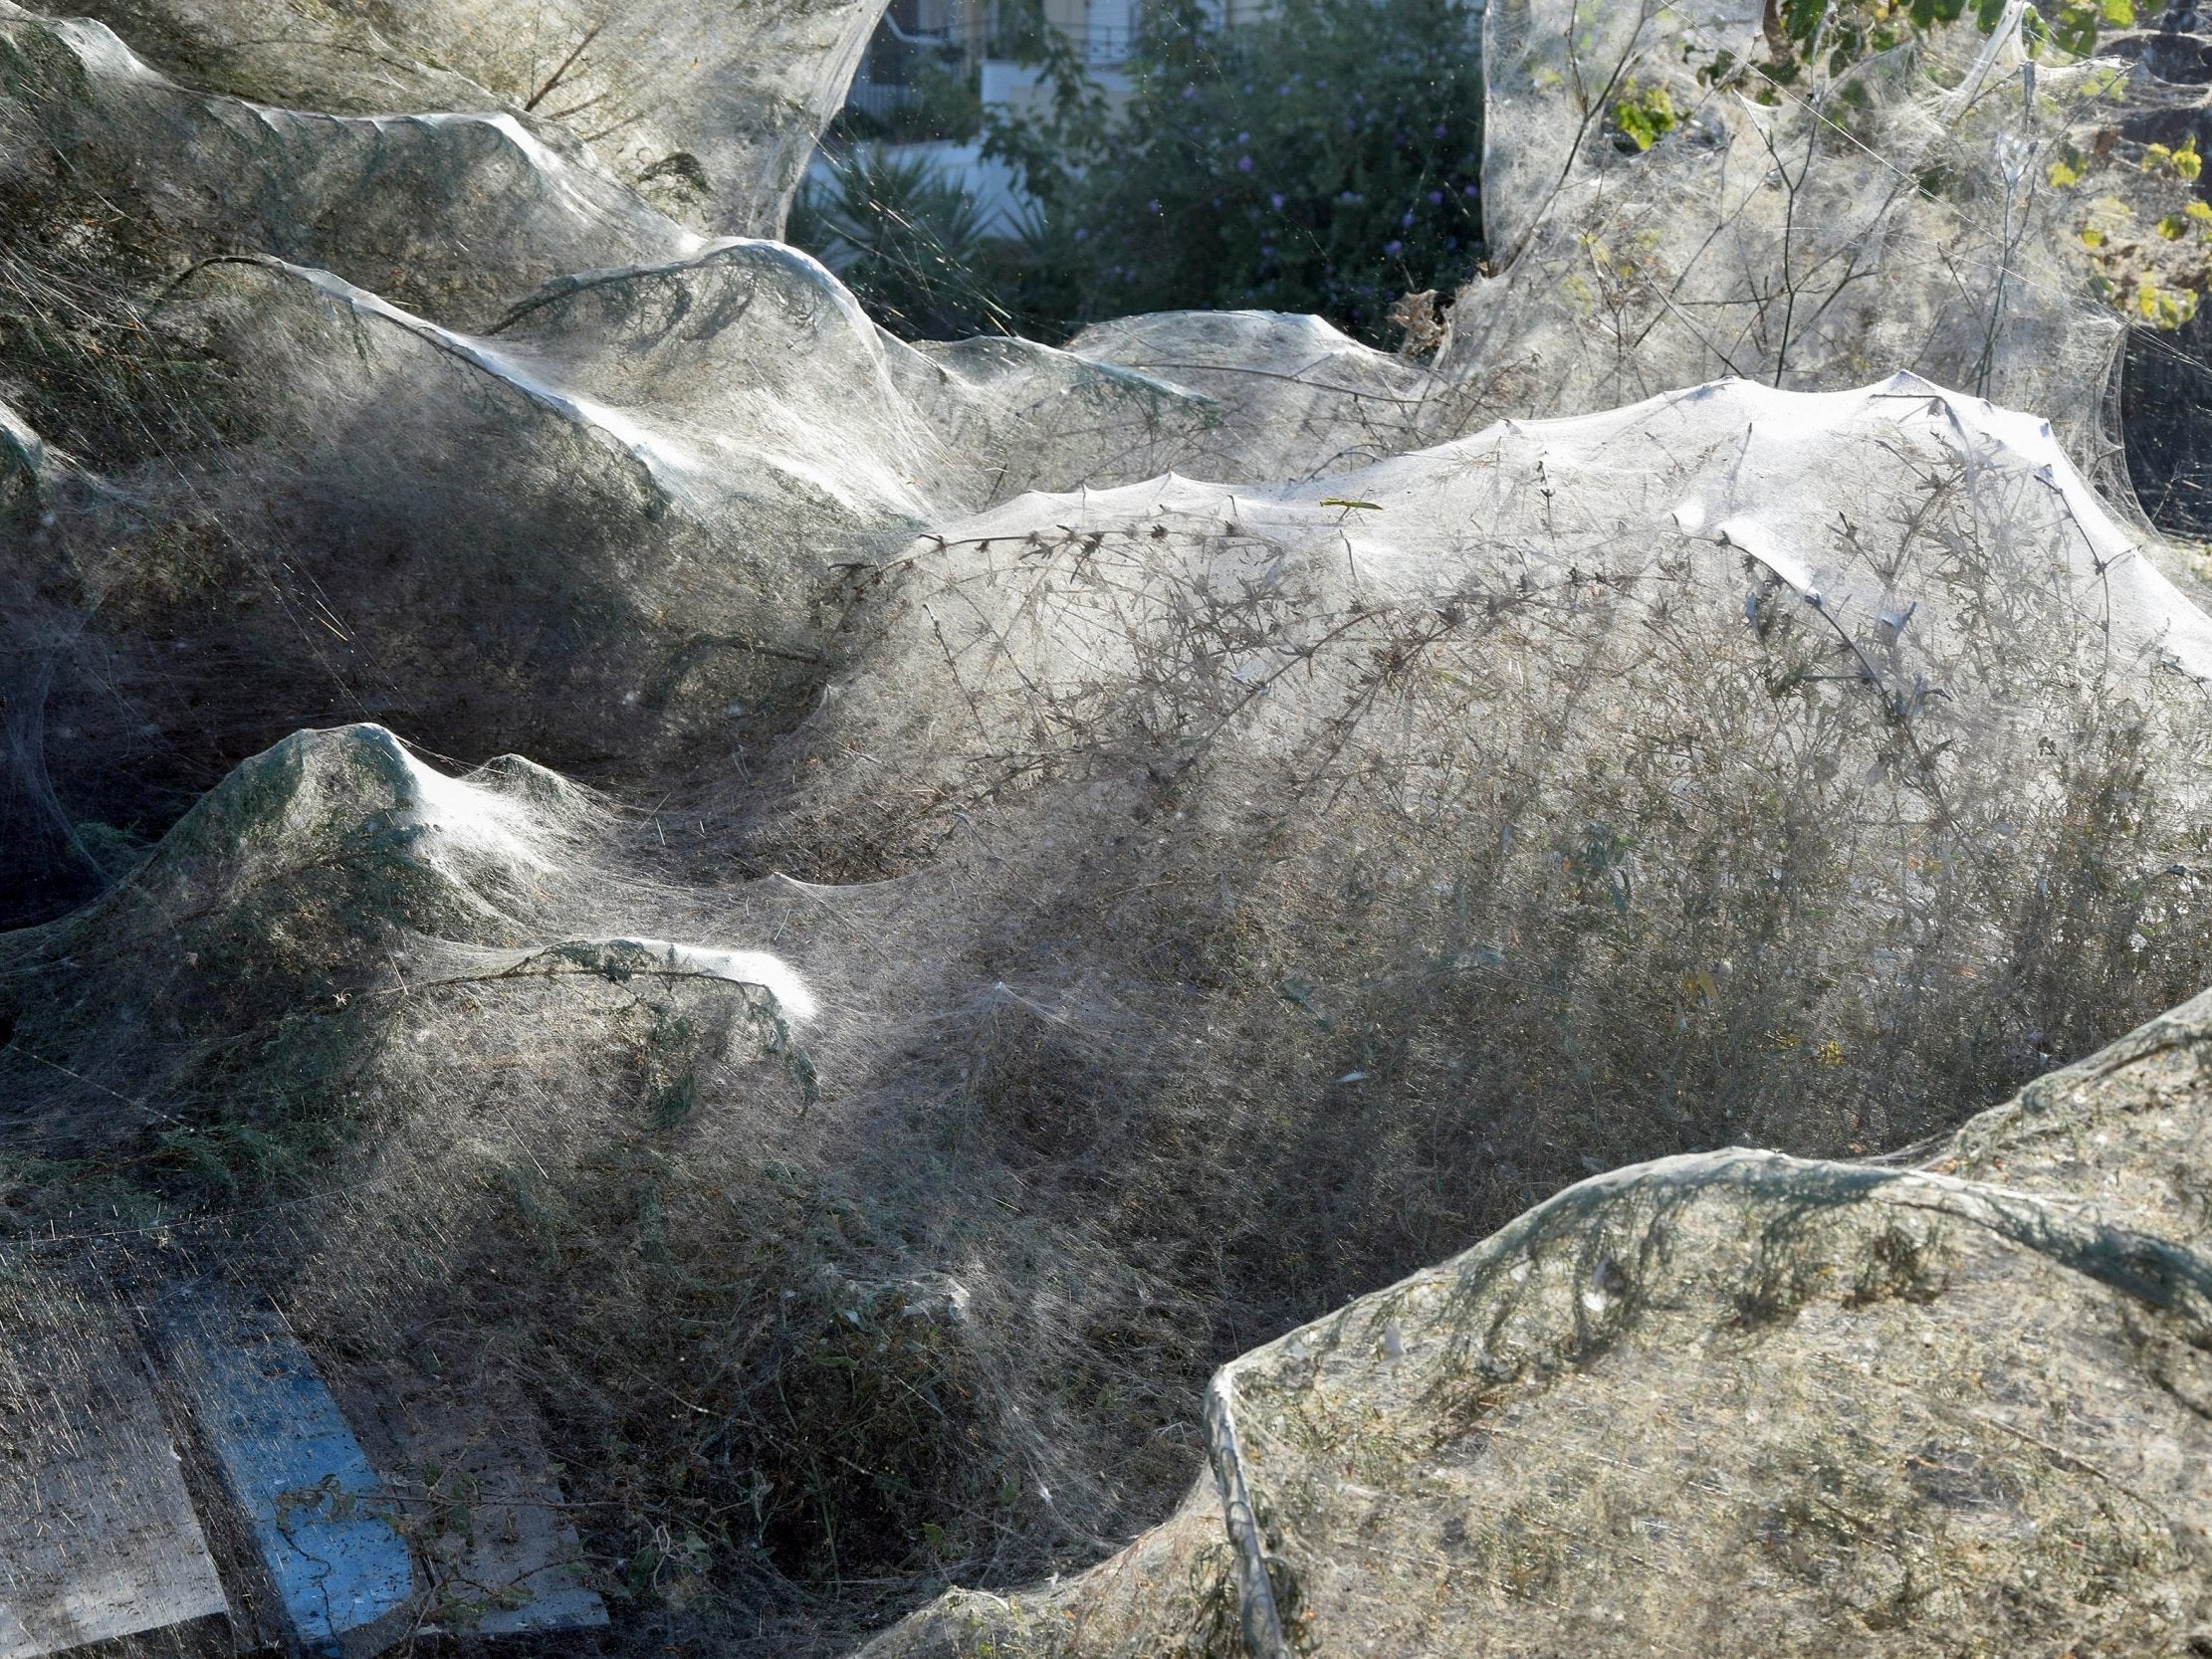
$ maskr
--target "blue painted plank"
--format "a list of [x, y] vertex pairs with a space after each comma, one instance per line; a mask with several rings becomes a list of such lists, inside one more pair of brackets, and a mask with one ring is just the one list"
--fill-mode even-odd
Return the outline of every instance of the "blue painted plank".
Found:
[[274, 1315], [204, 1308], [173, 1326], [173, 1364], [193, 1401], [200, 1430], [247, 1519], [292, 1628], [302, 1644], [334, 1654], [355, 1647], [342, 1639], [406, 1609], [413, 1599], [413, 1576], [407, 1546], [394, 1528], [380, 1483], [308, 1354]]
[[604, 1604], [586, 1582], [582, 1546], [571, 1523], [533, 1408], [509, 1386], [486, 1374], [427, 1376], [394, 1359], [365, 1359], [334, 1380], [340, 1406], [384, 1480], [402, 1529], [415, 1547], [418, 1566], [429, 1580], [422, 1630], [502, 1637], [608, 1625]]

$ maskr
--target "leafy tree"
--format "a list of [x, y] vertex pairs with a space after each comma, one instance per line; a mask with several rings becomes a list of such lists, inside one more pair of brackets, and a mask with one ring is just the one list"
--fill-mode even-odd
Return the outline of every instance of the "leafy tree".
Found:
[[1131, 70], [1135, 88], [1126, 107], [1111, 117], [1067, 48], [1043, 33], [1039, 53], [1052, 94], [1042, 114], [988, 121], [986, 148], [1017, 168], [1076, 260], [1080, 320], [1154, 310], [1245, 307], [1318, 311], [1361, 338], [1383, 342], [1393, 304], [1408, 291], [1453, 288], [1472, 272], [1481, 252], [1479, 185], [1482, 98], [1476, 15], [1460, 0], [1284, 0], [1263, 20], [1222, 29], [1193, 0], [1170, 0], [1150, 11]]

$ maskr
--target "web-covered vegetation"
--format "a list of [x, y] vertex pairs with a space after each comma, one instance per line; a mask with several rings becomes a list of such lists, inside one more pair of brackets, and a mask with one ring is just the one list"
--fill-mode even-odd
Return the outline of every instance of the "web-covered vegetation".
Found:
[[2111, 398], [2117, 336], [2130, 325], [2168, 336], [2145, 351], [2168, 353], [2202, 287], [2194, 108], [2202, 97], [2185, 72], [2186, 39], [2114, 12], [2092, 29], [2070, 9], [2052, 25], [2026, 5], [1962, 16], [1923, 9], [1705, 10], [1663, 4], [1587, 12], [1506, 4], [1490, 13], [1489, 241], [1512, 281], [1474, 284], [1454, 310], [1453, 360], [1463, 373], [1513, 376], [1511, 400], [1532, 408], [1583, 409], [1721, 372], [1804, 387], [1900, 366], [2018, 407], [2048, 408], [2086, 464], [2112, 469], [2121, 446]]
[[[876, 876], [922, 857], [1015, 858], [1030, 883], [1116, 897], [1055, 901], [1020, 946], [1076, 1010], [1107, 962], [1198, 1064], [1150, 1105], [1084, 1062], [1080, 1121], [1118, 1136], [1082, 1162], [1112, 1186], [1170, 1124], [1203, 1124], [1224, 1213], [1210, 1235], [1249, 1238], [1258, 1277], [1362, 1276], [1498, 1223], [1565, 1179], [1646, 1151], [1736, 1141], [1859, 1152], [1923, 1137], [1964, 1099], [1993, 1100], [2094, 1038], [2097, 1003], [2134, 996], [2147, 1014], [2193, 980], [2195, 761], [2181, 758], [2201, 695], [2171, 671], [2163, 585], [2101, 526], [2082, 527], [2032, 450], [1954, 424], [1968, 406], [1907, 384], [1820, 406], [1708, 392], [1562, 431], [1508, 429], [1292, 492], [1177, 484], [1011, 506], [922, 539], [876, 593], [901, 669], [843, 694], [806, 752], [871, 754], [865, 786], [816, 769], [755, 857], [804, 850], [842, 876]], [[1852, 453], [1914, 481], [1869, 518]], [[1052, 852], [968, 844], [995, 809]], [[2113, 830], [2165, 849], [2126, 872], [2098, 867]], [[1778, 554], [1811, 532], [1827, 542], [1814, 566]], [[2137, 613], [2148, 658], [2114, 645]], [[1832, 482], [1815, 492], [1800, 469], [1818, 453]], [[2070, 577], [2040, 562], [2071, 542]], [[1311, 1104], [1283, 1095], [1287, 1061]]]
[[[955, 1600], [890, 1642], [1233, 1653], [1281, 1575], [1276, 1618], [1445, 1650], [1507, 1595], [1529, 1643], [1570, 1631], [1591, 1648], [1698, 1626], [1570, 1573], [1567, 1532], [1609, 1525], [1688, 1447], [1725, 1468], [1661, 1519], [1670, 1570], [1740, 1604], [1859, 1550], [1866, 1628], [1948, 1637], [2020, 1604], [2111, 1644], [2186, 1626], [2185, 1495], [2113, 1463], [2128, 1444], [2197, 1452], [2163, 1415], [2200, 1383], [2149, 1319], [2194, 1318], [2187, 1138], [2047, 1094], [2045, 1120], [1961, 1174], [2106, 1193], [2124, 1237], [1950, 1193], [1942, 1217], [2001, 1240], [1939, 1298], [1951, 1236], [1869, 1223], [1870, 1171], [1709, 1152], [1742, 1141], [1825, 1159], [1893, 1151], [2098, 1046], [2204, 983], [2203, 702], [2212, 626], [2156, 568], [2172, 555], [2099, 495], [2126, 271], [2079, 235], [2106, 191], [2177, 261], [2192, 245], [2192, 170], [2173, 84], [2036, 41], [2023, 12], [1920, 21], [1842, 66], [1807, 42], [1761, 86], [1697, 71], [1766, 52], [1763, 16], [1498, 8], [1491, 18], [1491, 245], [1512, 262], [1462, 295], [1432, 354], [1383, 355], [1310, 318], [1245, 314], [1123, 318], [1055, 350], [1006, 337], [917, 348], [883, 334], [818, 265], [774, 243], [702, 240], [541, 119], [291, 115], [154, 78], [105, 32], [6, 11], [5, 501], [10, 912], [46, 921], [0, 939], [0, 1276], [17, 1309], [157, 1308], [179, 1290], [281, 1311], [348, 1400], [394, 1383], [529, 1425], [623, 1650], [830, 1651], [951, 1582], [1005, 1587], [1098, 1560], [1169, 1509], [1211, 1445], [1223, 1480], [1112, 1569], [1031, 1598]], [[2001, 1604], [1946, 1556], [1880, 1564], [1864, 1541], [1943, 1506], [2049, 1521], [2068, 1592]], [[1882, 1415], [1895, 1352], [2034, 1404], [2122, 1375], [2141, 1436], [1981, 1417]], [[1240, 1363], [1209, 1420], [1206, 1378], [1233, 1355], [1503, 1226], [1436, 1302], [1356, 1304], [1318, 1405], [1278, 1347]], [[1848, 1306], [1881, 1322], [1802, 1358], [1751, 1343]], [[1638, 1352], [1584, 1437], [1550, 1385]], [[1643, 1485], [1608, 1486], [1603, 1423], [1633, 1400]], [[1555, 1198], [1586, 1173], [1666, 1152], [1700, 1161]], [[1440, 1559], [1436, 1599], [1392, 1591], [1393, 1565]], [[1792, 1414], [1757, 1436], [1687, 1407]], [[1625, 1303], [1664, 1316], [1647, 1337], [1601, 1322]], [[1993, 1459], [2008, 1426], [2059, 1451]], [[1858, 1458], [1897, 1477], [1799, 1477]]]

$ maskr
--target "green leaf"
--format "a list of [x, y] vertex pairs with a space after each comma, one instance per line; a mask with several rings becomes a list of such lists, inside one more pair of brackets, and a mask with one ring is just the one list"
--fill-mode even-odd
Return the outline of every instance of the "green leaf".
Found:
[[1646, 151], [1676, 126], [1678, 117], [1669, 93], [1664, 86], [1656, 86], [1640, 91], [1633, 81], [1626, 84], [1613, 111], [1615, 129], [1640, 153]]
[[2063, 50], [2077, 57], [2088, 57], [2094, 51], [2099, 33], [2099, 13], [2093, 5], [2073, 4], [2061, 11], [2052, 31], [2052, 39]]

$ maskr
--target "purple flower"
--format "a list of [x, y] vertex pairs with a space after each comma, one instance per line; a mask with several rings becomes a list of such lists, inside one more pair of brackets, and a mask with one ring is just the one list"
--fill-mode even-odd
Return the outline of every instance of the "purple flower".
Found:
[[1195, 86], [1187, 85], [1183, 91], [1182, 97], [1186, 101], [1196, 100], [1197, 92]]
[[1385, 245], [1383, 251], [1387, 257], [1395, 257], [1403, 252], [1404, 245], [1402, 241], [1394, 239]]
[[1239, 157], [1236, 163], [1237, 170], [1241, 172], [1249, 172], [1252, 168], [1252, 158], [1247, 154]]
[[1278, 97], [1287, 97], [1291, 91], [1290, 87], [1287, 83], [1282, 85], [1278, 89]]
[[1274, 193], [1269, 198], [1271, 207], [1276, 210], [1280, 210], [1284, 205], [1285, 197], [1279, 193]]
[[1161, 211], [1161, 202], [1156, 198], [1148, 201], [1148, 210], [1156, 214]]
[[1401, 223], [1403, 228], [1410, 228], [1414, 225], [1416, 216], [1410, 211], [1403, 215]]
[[1240, 145], [1248, 142], [1250, 138], [1249, 131], [1239, 131], [1235, 141]]
[[1433, 205], [1439, 205], [1443, 199], [1443, 193], [1439, 190], [1428, 192], [1428, 201]]
[[1444, 138], [1447, 134], [1447, 126], [1439, 123], [1434, 127], [1434, 136], [1439, 139]]
[[1473, 198], [1479, 195], [1478, 186], [1472, 182], [1463, 187], [1463, 197]]

